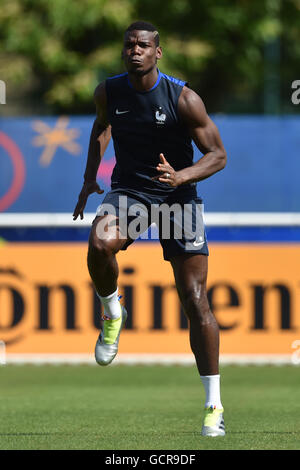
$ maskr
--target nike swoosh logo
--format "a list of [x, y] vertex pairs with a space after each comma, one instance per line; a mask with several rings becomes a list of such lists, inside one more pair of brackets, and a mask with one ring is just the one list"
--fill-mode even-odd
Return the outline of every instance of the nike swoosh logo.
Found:
[[193, 247], [194, 245], [196, 247], [204, 244], [204, 241], [199, 241], [198, 243], [196, 239], [193, 243]]
[[130, 112], [130, 110], [120, 111], [117, 109], [116, 110], [116, 114], [118, 115]]

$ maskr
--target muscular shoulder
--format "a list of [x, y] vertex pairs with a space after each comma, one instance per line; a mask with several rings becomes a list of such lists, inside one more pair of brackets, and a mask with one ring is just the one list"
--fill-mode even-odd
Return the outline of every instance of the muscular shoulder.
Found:
[[178, 111], [181, 118], [187, 125], [198, 125], [205, 122], [208, 116], [206, 110], [205, 106], [202, 100], [198, 94], [194, 91], [188, 87], [184, 86], [180, 95], [178, 103]]

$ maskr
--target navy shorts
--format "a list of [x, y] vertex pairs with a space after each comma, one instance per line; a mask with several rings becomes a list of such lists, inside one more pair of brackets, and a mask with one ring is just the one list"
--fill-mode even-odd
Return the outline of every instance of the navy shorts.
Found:
[[158, 237], [162, 247], [164, 259], [168, 261], [175, 256], [183, 254], [199, 254], [208, 255], [207, 237], [203, 220], [203, 206], [202, 199], [197, 196], [196, 190], [180, 191], [174, 191], [174, 194], [163, 196], [155, 196], [129, 189], [119, 187], [108, 192], [101, 204], [97, 209], [96, 216], [111, 214], [118, 216], [120, 226], [127, 229], [126, 235], [127, 241], [121, 250], [126, 250], [129, 245], [138, 238], [147, 240], [151, 239], [151, 227], [155, 224], [154, 232]]

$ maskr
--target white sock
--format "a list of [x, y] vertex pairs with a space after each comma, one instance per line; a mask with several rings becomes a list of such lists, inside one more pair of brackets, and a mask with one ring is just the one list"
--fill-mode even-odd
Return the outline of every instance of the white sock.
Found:
[[205, 376], [200, 376], [201, 379], [205, 389], [206, 399], [205, 403], [205, 407], [208, 407], [213, 406], [219, 409], [223, 407], [221, 402], [220, 393], [220, 375], [209, 375]]
[[111, 319], [114, 320], [119, 318], [121, 314], [121, 310], [120, 303], [118, 299], [118, 288], [116, 291], [109, 295], [104, 297], [98, 295], [100, 299], [103, 306], [105, 315]]

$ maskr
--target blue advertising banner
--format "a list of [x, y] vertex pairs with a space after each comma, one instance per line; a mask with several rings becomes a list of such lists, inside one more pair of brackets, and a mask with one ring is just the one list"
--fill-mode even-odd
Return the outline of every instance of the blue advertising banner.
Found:
[[[204, 199], [206, 212], [295, 212], [300, 210], [300, 190], [299, 179], [300, 161], [299, 157], [300, 139], [300, 117], [290, 116], [280, 117], [214, 116], [213, 119], [219, 128], [228, 156], [228, 163], [225, 170], [198, 184], [198, 192]], [[73, 212], [82, 184], [90, 133], [94, 118], [93, 116], [55, 117], [0, 118], [0, 212], [20, 213], [61, 212]], [[107, 192], [110, 187], [110, 177], [115, 161], [113, 143], [110, 143], [98, 173], [99, 185]], [[85, 212], [94, 212], [104, 197], [95, 194], [90, 197]], [[195, 161], [201, 157], [200, 152], [195, 148]]]

